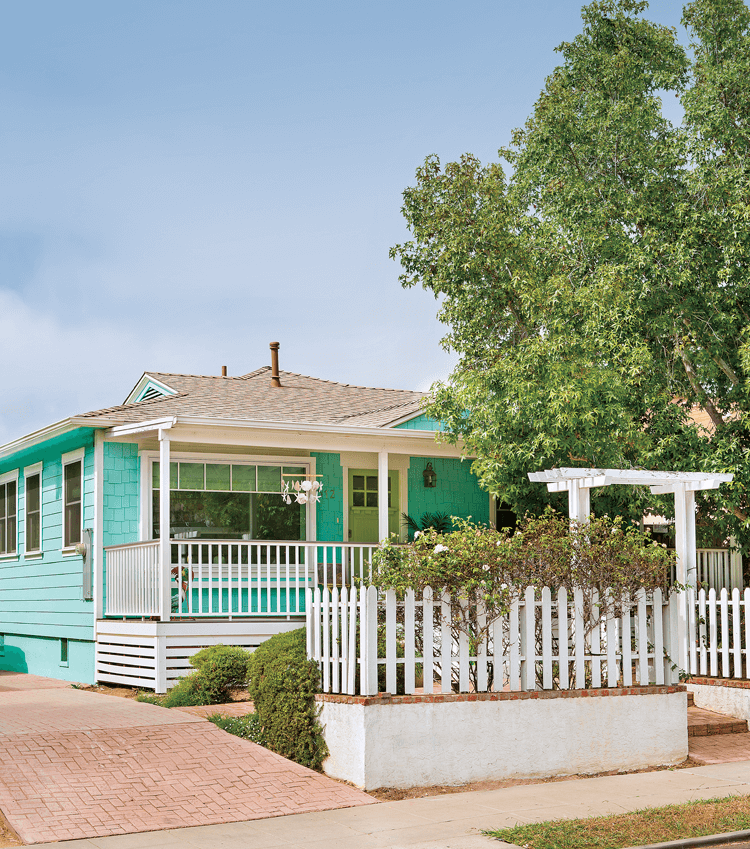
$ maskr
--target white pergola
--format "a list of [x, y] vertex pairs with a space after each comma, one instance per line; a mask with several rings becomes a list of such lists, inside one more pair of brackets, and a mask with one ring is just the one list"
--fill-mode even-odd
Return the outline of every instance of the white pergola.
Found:
[[[679, 584], [696, 586], [696, 574], [695, 492], [699, 490], [716, 489], [723, 483], [733, 480], [733, 474], [726, 474], [583, 468], [554, 468], [545, 471], [529, 473], [528, 477], [533, 482], [546, 483], [549, 492], [568, 492], [569, 515], [571, 519], [580, 522], [588, 521], [590, 514], [590, 490], [595, 487], [609, 486], [614, 484], [648, 486], [653, 494], [675, 494], [675, 519], [676, 577]], [[680, 650], [680, 665], [686, 669], [687, 626], [685, 605], [681, 605], [678, 621], [678, 635]]]
[[677, 557], [676, 579], [682, 584], [695, 583], [696, 571], [695, 493], [699, 490], [716, 489], [723, 483], [730, 482], [733, 478], [732, 474], [584, 468], [554, 468], [541, 472], [529, 473], [528, 477], [533, 482], [546, 483], [549, 492], [568, 491], [569, 513], [571, 520], [586, 522], [590, 514], [590, 490], [595, 487], [609, 486], [614, 484], [648, 486], [653, 494], [675, 494], [675, 545]]

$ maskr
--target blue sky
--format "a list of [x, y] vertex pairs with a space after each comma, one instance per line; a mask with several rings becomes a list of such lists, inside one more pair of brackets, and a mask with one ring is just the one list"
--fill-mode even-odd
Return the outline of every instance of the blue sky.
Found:
[[[408, 237], [400, 211], [402, 192], [428, 153], [449, 162], [468, 150], [488, 162], [526, 118], [558, 57], [553, 47], [580, 31], [580, 3], [567, 0], [379, 0], [375, 2], [216, 0], [23, 1], [0, 5], [0, 155], [3, 165], [0, 190], [0, 444], [71, 414], [120, 403], [144, 370], [218, 374], [223, 364], [235, 375], [269, 363], [268, 342], [279, 340], [281, 368], [354, 384], [424, 389], [449, 372], [452, 360], [441, 348], [435, 301], [426, 292], [401, 289], [387, 249]], [[672, 0], [651, 3], [650, 18], [678, 27], [681, 4]]]

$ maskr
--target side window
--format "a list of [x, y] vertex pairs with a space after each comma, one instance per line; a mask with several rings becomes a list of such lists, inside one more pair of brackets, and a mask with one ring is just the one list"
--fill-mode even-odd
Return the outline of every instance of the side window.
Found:
[[17, 550], [17, 482], [18, 474], [17, 470], [0, 476], [0, 556], [15, 554]]
[[63, 513], [64, 527], [63, 548], [71, 548], [82, 541], [82, 494], [83, 490], [82, 483], [83, 459], [82, 454], [76, 459], [63, 459]]
[[29, 467], [24, 470], [25, 486], [24, 512], [25, 542], [25, 553], [36, 553], [41, 552], [41, 481], [42, 471], [41, 464], [33, 467]]

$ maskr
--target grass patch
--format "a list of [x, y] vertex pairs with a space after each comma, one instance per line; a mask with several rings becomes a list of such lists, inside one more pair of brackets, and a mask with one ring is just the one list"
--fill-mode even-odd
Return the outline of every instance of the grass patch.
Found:
[[240, 717], [231, 717], [214, 714], [206, 718], [221, 729], [231, 734], [251, 741], [260, 745], [264, 745], [263, 735], [261, 726], [256, 713], [251, 713]]
[[646, 809], [630, 813], [584, 819], [551, 821], [486, 832], [485, 835], [530, 849], [623, 849], [627, 847], [750, 829], [750, 798], [742, 796], [731, 796], [726, 798], [694, 801], [685, 804]]

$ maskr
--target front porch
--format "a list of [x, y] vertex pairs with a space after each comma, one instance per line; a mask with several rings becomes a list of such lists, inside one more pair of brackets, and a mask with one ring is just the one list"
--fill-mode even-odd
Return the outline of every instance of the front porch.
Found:
[[96, 681], [165, 691], [190, 672], [189, 658], [203, 647], [224, 643], [253, 650], [271, 635], [304, 626], [306, 588], [348, 586], [358, 578], [368, 579], [372, 554], [378, 545], [361, 543], [236, 540], [171, 540], [168, 568], [161, 569], [161, 544], [159, 540], [106, 547], [103, 618], [97, 620], [95, 639]]

